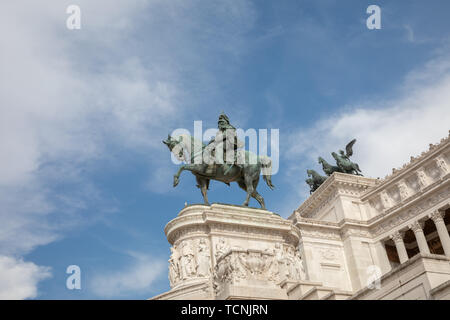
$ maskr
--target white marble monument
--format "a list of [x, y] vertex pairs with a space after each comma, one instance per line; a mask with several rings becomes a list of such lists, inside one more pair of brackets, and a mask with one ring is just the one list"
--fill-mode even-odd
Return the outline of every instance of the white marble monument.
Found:
[[186, 207], [164, 228], [167, 238], [173, 249], [169, 262], [170, 290], [151, 299], [284, 299], [297, 300], [320, 299], [450, 299], [450, 138], [446, 137], [418, 157], [411, 157], [411, 162], [393, 171], [384, 179], [375, 179], [335, 172], [286, 219], [266, 210], [238, 206], [215, 204], [211, 206], [195, 205]]

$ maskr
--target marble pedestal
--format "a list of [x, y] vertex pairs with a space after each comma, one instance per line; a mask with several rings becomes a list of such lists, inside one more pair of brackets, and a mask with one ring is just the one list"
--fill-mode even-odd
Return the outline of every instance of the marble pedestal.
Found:
[[298, 250], [300, 231], [289, 221], [269, 211], [239, 206], [214, 204], [210, 206], [202, 205], [193, 205], [186, 207], [171, 221], [165, 226], [165, 233], [170, 244], [172, 253], [169, 262], [169, 278], [172, 290], [151, 299], [288, 299], [286, 291], [280, 284], [289, 281], [299, 281], [305, 279], [303, 263]]

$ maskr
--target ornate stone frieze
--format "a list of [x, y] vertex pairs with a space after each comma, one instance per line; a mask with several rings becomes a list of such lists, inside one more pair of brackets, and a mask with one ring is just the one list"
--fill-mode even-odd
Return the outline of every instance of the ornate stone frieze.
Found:
[[421, 168], [416, 171], [416, 173], [417, 177], [420, 188], [422, 190], [424, 189], [429, 185], [430, 181], [428, 177], [423, 168]]
[[293, 246], [277, 243], [272, 249], [260, 250], [256, 250], [237, 248], [232, 248], [218, 258], [217, 262], [214, 268], [214, 274], [213, 281], [216, 294], [220, 292], [226, 284], [231, 285], [249, 285], [260, 282], [268, 282], [275, 287], [283, 280], [305, 280], [305, 275], [302, 260], [298, 251]]
[[430, 208], [450, 198], [450, 186], [447, 185], [446, 187], [439, 191], [431, 194], [414, 205], [409, 207], [402, 211], [398, 212], [394, 214], [389, 212], [390, 216], [385, 218], [383, 217], [376, 217], [377, 220], [382, 219], [379, 221], [373, 220], [373, 222], [369, 220], [369, 224], [373, 226], [372, 231], [375, 236], [385, 233], [401, 224], [402, 224], [409, 220], [413, 219], [417, 219], [418, 216], [425, 215], [425, 212]]
[[[393, 169], [393, 174], [387, 177], [377, 186], [368, 190], [361, 198], [362, 201], [368, 201], [376, 211], [381, 215], [390, 210], [395, 210], [400, 207], [406, 202], [411, 201], [441, 182], [442, 178], [447, 177], [449, 172], [448, 160], [448, 156], [450, 144], [450, 135], [441, 140], [440, 144], [432, 146], [428, 152], [424, 152], [418, 157], [411, 157], [410, 163], [398, 169]], [[386, 190], [394, 190], [397, 189], [399, 194], [399, 199], [397, 199], [396, 192], [392, 193], [389, 199], [384, 192]], [[377, 197], [381, 198], [383, 209], [377, 204]]]
[[208, 277], [211, 272], [211, 263], [212, 263], [210, 255], [209, 240], [206, 238], [202, 238], [198, 239], [181, 241], [178, 245], [171, 248], [171, 255], [169, 261], [169, 280], [172, 288], [182, 281], [203, 277]]
[[168, 223], [165, 229], [169, 242], [173, 244], [169, 261], [169, 279], [171, 287], [176, 291], [180, 288], [194, 288], [200, 283], [214, 283], [218, 293], [218, 288], [226, 284], [235, 284], [241, 281], [247, 286], [255, 285], [254, 280], [259, 285], [267, 281], [274, 290], [281, 290], [278, 284], [282, 279], [296, 280], [305, 279], [303, 265], [298, 248], [300, 232], [293, 222], [267, 211], [231, 206], [214, 205], [210, 206], [195, 206], [182, 210], [177, 218]]
[[447, 165], [446, 161], [443, 156], [440, 156], [435, 159], [436, 163], [437, 166], [444, 176], [445, 175], [450, 172], [449, 171], [448, 164]]
[[403, 178], [397, 185], [399, 192], [400, 197], [402, 201], [406, 199], [410, 196], [410, 189], [406, 183], [406, 182]]
[[301, 232], [302, 238], [307, 237], [315, 238], [320, 239], [337, 240], [341, 240], [341, 237], [338, 231], [334, 230], [324, 229], [326, 228], [321, 228], [315, 227], [317, 228], [301, 228]]
[[388, 209], [392, 207], [394, 205], [393, 201], [386, 190], [382, 190], [384, 191], [381, 191], [380, 196], [381, 202], [384, 208], [384, 209]]
[[372, 235], [368, 228], [366, 227], [363, 228], [354, 226], [350, 226], [343, 228], [343, 230], [341, 232], [342, 239], [345, 239], [351, 236], [356, 237], [372, 238]]

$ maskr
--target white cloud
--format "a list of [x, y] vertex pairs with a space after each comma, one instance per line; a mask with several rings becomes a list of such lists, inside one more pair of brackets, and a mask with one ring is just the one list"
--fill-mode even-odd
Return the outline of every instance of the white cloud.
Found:
[[19, 259], [2, 255], [0, 255], [0, 300], [17, 300], [21, 299], [34, 298], [38, 295], [37, 286], [38, 282], [51, 276], [49, 268], [38, 266], [31, 262], [25, 262]]
[[120, 297], [124, 297], [131, 293], [148, 293], [152, 292], [151, 287], [155, 280], [165, 273], [167, 268], [167, 262], [160, 259], [155, 259], [146, 255], [131, 253], [130, 256], [130, 260], [134, 260], [133, 264], [124, 269], [97, 275], [93, 277], [90, 288], [95, 294], [103, 298]]
[[[333, 163], [330, 152], [343, 148], [353, 138], [357, 138], [357, 143], [353, 146], [354, 153], [353, 160], [359, 164], [364, 175], [371, 177], [383, 177], [391, 173], [393, 168], [397, 168], [408, 162], [411, 156], [416, 156], [428, 149], [428, 144], [438, 142], [447, 135], [450, 128], [450, 58], [447, 56], [434, 59], [421, 68], [415, 70], [407, 75], [403, 84], [398, 89], [397, 98], [391, 99], [359, 103], [341, 108], [339, 112], [322, 119], [309, 128], [299, 130], [289, 137], [291, 147], [283, 156], [291, 163], [287, 171], [302, 178], [306, 176], [305, 169], [311, 168], [321, 172], [321, 168], [317, 162], [317, 157], [321, 156]], [[306, 183], [299, 193], [304, 197], [308, 196]], [[300, 164], [292, 162], [299, 157], [303, 157]]]
[[[160, 141], [167, 131], [184, 120], [184, 111], [192, 111], [196, 101], [206, 101], [219, 91], [210, 66], [228, 71], [233, 69], [232, 63], [217, 67], [218, 56], [231, 53], [237, 58], [244, 43], [243, 35], [251, 26], [254, 20], [254, 13], [249, 2], [206, 4], [200, 1], [176, 2], [141, 0], [120, 1], [104, 0], [93, 1], [83, 0], [77, 1], [82, 13], [81, 30], [67, 30], [66, 25], [66, 7], [72, 2], [44, 0], [21, 3], [7, 0], [0, 3], [0, 36], [8, 45], [1, 47], [0, 56], [0, 166], [0, 254], [21, 255], [61, 237], [68, 228], [97, 219], [95, 215], [81, 216], [88, 208], [96, 207], [96, 213], [111, 209], [86, 173], [94, 171], [98, 160], [121, 161], [107, 151], [112, 147], [121, 151], [115, 154], [139, 153], [155, 169], [162, 161], [153, 161], [160, 154], [154, 150], [163, 150], [169, 154]], [[65, 188], [58, 188], [60, 184], [72, 186], [70, 193], [64, 192]]]

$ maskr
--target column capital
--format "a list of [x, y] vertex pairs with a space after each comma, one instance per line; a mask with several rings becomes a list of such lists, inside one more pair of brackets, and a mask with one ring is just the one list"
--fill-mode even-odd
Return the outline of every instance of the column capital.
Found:
[[395, 231], [394, 233], [389, 236], [394, 242], [401, 241], [403, 241], [404, 233], [404, 232], [399, 231]]
[[445, 212], [443, 211], [437, 210], [433, 212], [429, 214], [428, 213], [428, 217], [432, 219], [435, 224], [440, 222], [444, 222], [444, 220]]
[[424, 222], [422, 221], [415, 221], [411, 224], [407, 226], [415, 233], [418, 232], [423, 232]]

